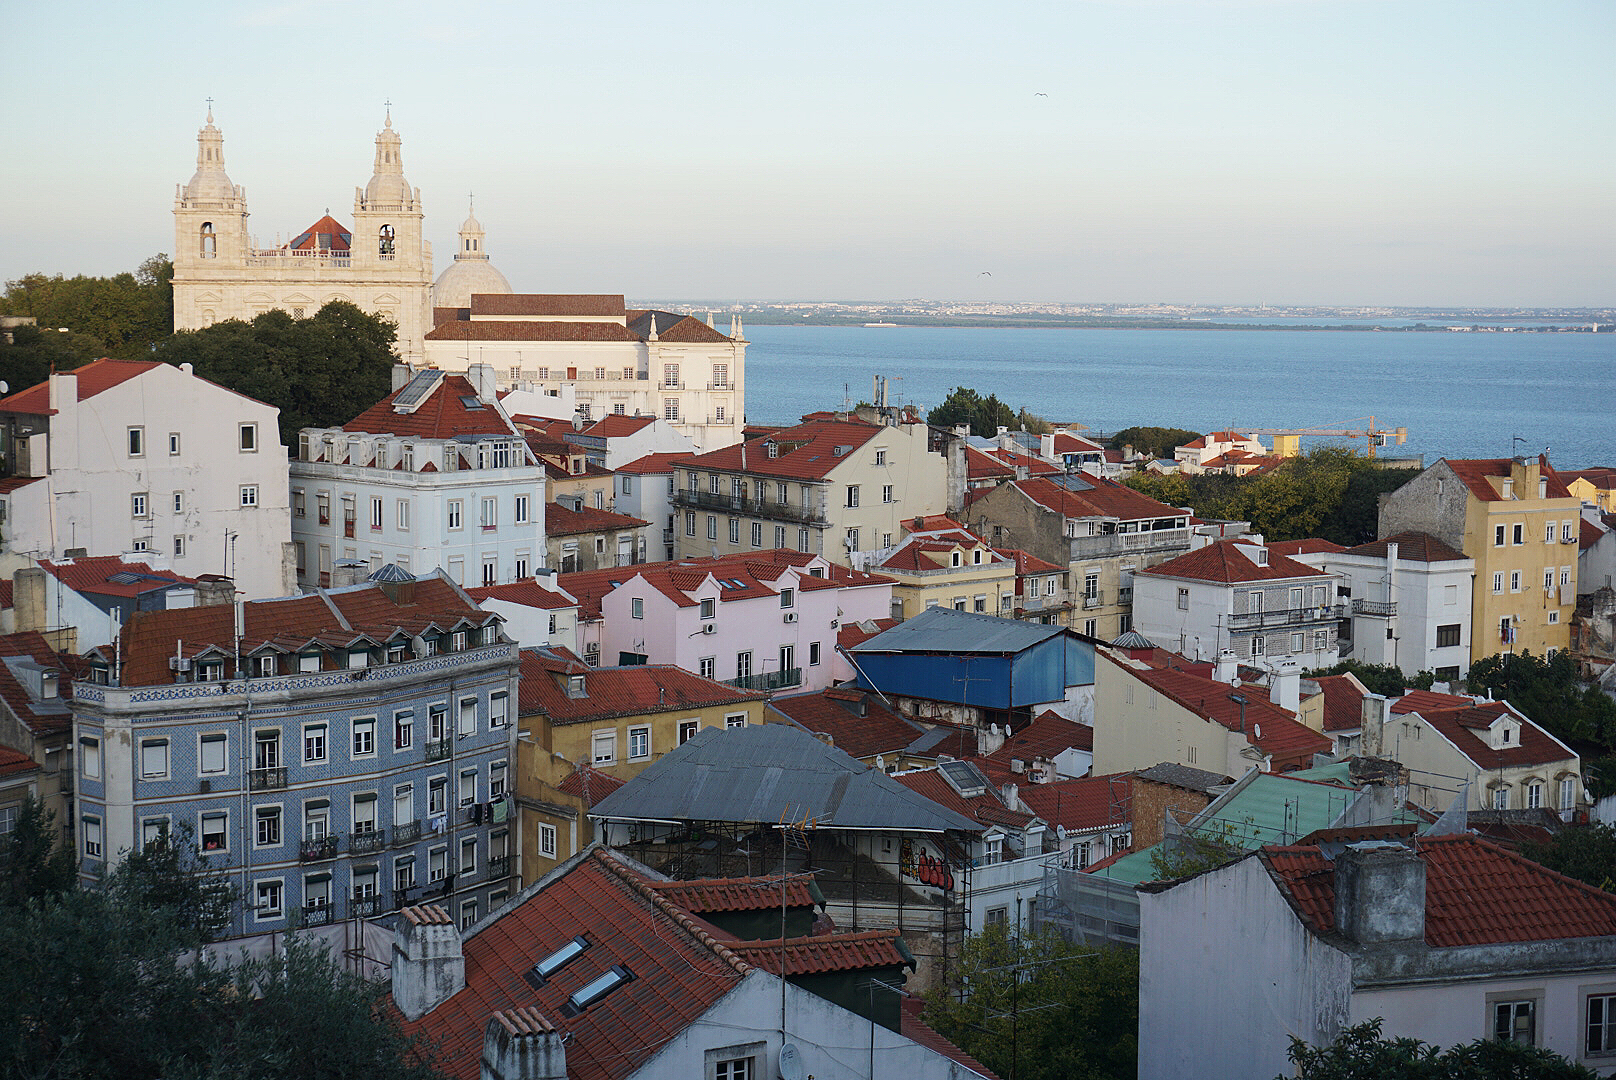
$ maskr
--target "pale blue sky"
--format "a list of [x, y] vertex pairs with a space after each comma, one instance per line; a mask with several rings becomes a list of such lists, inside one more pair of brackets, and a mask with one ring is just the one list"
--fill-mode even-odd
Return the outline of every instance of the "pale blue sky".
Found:
[[520, 291], [613, 291], [640, 297], [1041, 299], [1066, 301], [1589, 306], [1616, 305], [1616, 6], [1608, 0], [1132, 0], [1050, 3], [376, 3], [288, 0], [276, 3], [8, 4], [0, 90], [10, 104], [0, 176], [0, 279], [30, 271], [111, 273], [173, 246], [172, 192], [194, 169], [195, 133], [211, 95], [232, 181], [247, 188], [252, 229], [264, 245], [303, 228], [328, 208], [346, 222], [389, 97], [409, 179], [421, 189], [441, 271], [473, 189], [493, 259]]

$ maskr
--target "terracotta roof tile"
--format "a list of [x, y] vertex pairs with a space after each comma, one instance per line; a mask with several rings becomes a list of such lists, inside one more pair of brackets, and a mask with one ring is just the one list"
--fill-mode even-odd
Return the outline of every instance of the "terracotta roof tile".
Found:
[[1204, 581], [1221, 584], [1233, 584], [1321, 576], [1325, 572], [1269, 550], [1268, 566], [1260, 565], [1237, 548], [1249, 549], [1253, 546], [1232, 539], [1216, 541], [1201, 548], [1150, 568], [1138, 570], [1137, 574]]
[[[101, 358], [71, 371], [77, 378], [78, 400], [83, 401], [162, 365], [158, 362], [123, 360]], [[0, 411], [41, 415], [50, 413], [49, 396], [49, 379], [0, 399]]]
[[1385, 558], [1388, 544], [1396, 543], [1398, 547], [1397, 558], [1401, 560], [1429, 563], [1465, 560], [1469, 557], [1449, 546], [1437, 538], [1423, 532], [1406, 531], [1395, 535], [1346, 549], [1347, 554]]
[[984, 794], [969, 798], [960, 795], [935, 767], [894, 774], [893, 778], [911, 790], [966, 818], [990, 825], [1002, 825], [1017, 828], [1023, 827], [1035, 819], [1033, 815], [1006, 807], [997, 787], [991, 783]]
[[[698, 601], [684, 594], [708, 578], [740, 580], [743, 584], [742, 590], [720, 590], [717, 596], [720, 602], [778, 593], [763, 583], [779, 581], [789, 568], [804, 568], [819, 557], [787, 549], [771, 549], [728, 555], [636, 564], [632, 566], [562, 574], [559, 580], [562, 587], [580, 600], [580, 620], [599, 619], [601, 600], [616, 588], [639, 575], [680, 606], [692, 606]], [[887, 585], [892, 580], [882, 575], [858, 572], [830, 563], [821, 579], [802, 572], [795, 581], [798, 588], [806, 590]]]
[[[393, 402], [406, 388], [400, 387], [341, 427], [343, 431], [431, 439], [451, 439], [461, 435], [516, 435], [516, 428], [498, 405], [477, 402], [476, 388], [463, 376], [450, 374], [443, 378], [419, 407], [408, 413], [394, 412]], [[475, 403], [475, 407], [467, 404], [467, 399]]]
[[890, 618], [846, 623], [837, 632], [837, 649], [849, 650], [897, 625], [900, 620]]
[[[166, 570], [154, 569], [146, 562], [127, 562], [120, 556], [97, 556], [60, 561], [40, 560], [40, 567], [76, 592], [129, 597], [178, 584], [194, 585], [197, 580]], [[121, 573], [136, 576], [138, 580], [120, 582], [110, 580]]]
[[[728, 705], [768, 699], [767, 692], [741, 690], [671, 665], [647, 665], [579, 669], [577, 665], [546, 650], [523, 650], [521, 661], [520, 705], [522, 716], [542, 711], [555, 725], [588, 722], [614, 717], [680, 711], [717, 705]], [[582, 674], [585, 680], [585, 697], [570, 697], [566, 688], [567, 675]]]
[[1474, 699], [1460, 695], [1448, 694], [1424, 690], [1409, 690], [1401, 697], [1390, 703], [1389, 712], [1393, 715], [1417, 711], [1423, 713], [1430, 710], [1445, 710], [1457, 708], [1465, 708], [1475, 703]]
[[1014, 482], [1014, 486], [1035, 503], [1072, 518], [1111, 517], [1121, 520], [1139, 520], [1186, 516], [1184, 511], [1157, 501], [1116, 482], [1086, 475], [1081, 478], [1088, 486], [1088, 490], [1074, 491], [1049, 479], [1037, 478]]
[[1300, 554], [1337, 553], [1344, 550], [1341, 545], [1319, 538], [1307, 538], [1302, 540], [1271, 542], [1266, 545], [1271, 552], [1276, 552], [1287, 557], [1293, 557]]
[[[1477, 499], [1485, 502], [1506, 501], [1489, 479], [1496, 477], [1508, 478], [1512, 475], [1512, 458], [1498, 459], [1443, 459]], [[1565, 484], [1549, 464], [1545, 455], [1538, 458], [1542, 478], [1547, 479], [1546, 492], [1549, 498], [1572, 498]], [[1537, 493], [1531, 492], [1527, 497], [1535, 499]]]
[[550, 503], [545, 508], [545, 532], [547, 536], [569, 535], [632, 529], [648, 526], [649, 522], [636, 518], [586, 506], [575, 510], [558, 503]]
[[939, 1053], [990, 1080], [999, 1080], [996, 1074], [921, 1020], [921, 1014], [925, 1004], [922, 998], [910, 996], [901, 1001], [900, 1034]]
[[1074, 748], [1089, 751], [1093, 750], [1094, 728], [1068, 720], [1047, 709], [1025, 727], [1011, 735], [988, 758], [1008, 766], [1013, 758], [1029, 762], [1036, 757], [1052, 759], [1060, 753]]
[[[857, 933], [829, 934], [786, 939], [784, 946], [786, 975], [795, 976], [841, 971], [855, 971], [879, 967], [912, 966], [910, 961], [900, 950], [897, 943], [901, 936], [898, 930], [875, 930]], [[749, 963], [776, 974], [780, 973], [782, 944], [780, 939], [725, 942], [737, 956]]]
[[[0, 698], [13, 715], [36, 736], [59, 734], [71, 730], [72, 716], [65, 706], [71, 698], [71, 678], [74, 666], [67, 663], [70, 658], [56, 652], [41, 634], [33, 631], [0, 636]], [[58, 682], [59, 704], [42, 704], [37, 708], [22, 684], [3, 662], [4, 658], [24, 658], [61, 673]]]
[[[852, 452], [880, 434], [881, 427], [856, 420], [844, 421], [812, 421], [779, 431], [765, 439], [755, 439], [700, 455], [684, 457], [675, 463], [682, 467], [800, 480], [823, 479], [831, 470], [851, 459]], [[780, 445], [777, 457], [769, 458], [765, 444], [769, 439]], [[839, 447], [849, 448], [840, 454], [836, 452]]]
[[596, 421], [584, 429], [580, 434], [591, 437], [602, 438], [619, 438], [634, 434], [655, 423], [656, 417], [609, 414]]
[[633, 342], [639, 340], [627, 327], [612, 322], [496, 321], [479, 319], [472, 321], [451, 321], [440, 323], [425, 335], [426, 341], [610, 341]]
[[[865, 759], [878, 754], [900, 753], [922, 734], [923, 729], [885, 706], [876, 694], [859, 691], [828, 690], [819, 693], [773, 698], [769, 708], [780, 713], [809, 733], [830, 735], [835, 746], [855, 758]], [[859, 716], [853, 711], [858, 702], [849, 699], [862, 700], [865, 715]]]
[[473, 318], [498, 315], [555, 317], [568, 315], [597, 317], [624, 316], [626, 312], [623, 295], [618, 294], [533, 294], [529, 293], [491, 294], [478, 293], [471, 297], [470, 311]]
[[[782, 905], [782, 879], [778, 876], [755, 876], [750, 877], [714, 878], [647, 882], [648, 886], [673, 903], [690, 912], [703, 915], [718, 912], [769, 910], [778, 911]], [[788, 877], [783, 882], [785, 906], [798, 908], [814, 906], [815, 902], [805, 877]], [[769, 970], [778, 970], [778, 963]]]
[[1131, 773], [1115, 773], [1103, 775], [1054, 781], [1047, 783], [1025, 783], [1017, 789], [1021, 801], [1050, 826], [1063, 826], [1069, 831], [1091, 830], [1129, 822], [1131, 818]]
[[565, 593], [547, 588], [533, 580], [528, 580], [495, 586], [466, 589], [467, 594], [480, 603], [489, 598], [541, 609], [552, 610], [578, 606], [578, 601]]
[[618, 467], [615, 471], [619, 473], [628, 473], [636, 475], [664, 475], [673, 473], [673, 461], [689, 456], [681, 452], [662, 452], [649, 454]]
[[1597, 489], [1616, 492], [1616, 468], [1608, 467], [1593, 467], [1585, 469], [1558, 471], [1560, 478], [1568, 486], [1578, 480], [1585, 480]]
[[[284, 246], [283, 250], [327, 250], [335, 252], [345, 252], [350, 250], [351, 230], [326, 214]], [[328, 238], [327, 244], [320, 245], [318, 238], [321, 234]]]
[[42, 767], [26, 754], [4, 747], [0, 747], [0, 776], [12, 776], [40, 770]]
[[1579, 535], [1579, 549], [1584, 551], [1594, 546], [1607, 534], [1607, 530], [1586, 518], [1581, 518], [1580, 522]]
[[1358, 730], [1362, 725], [1362, 703], [1364, 699], [1364, 691], [1352, 675], [1344, 674], [1335, 676], [1320, 676], [1315, 679], [1324, 698], [1323, 706], [1323, 730], [1327, 732]]
[[[1411, 843], [1427, 868], [1425, 942], [1434, 948], [1582, 938], [1616, 934], [1616, 896], [1547, 869], [1494, 844], [1464, 833], [1418, 838]], [[1260, 857], [1278, 885], [1288, 893], [1304, 923], [1319, 933], [1334, 929], [1334, 865], [1315, 847], [1263, 847]]]
[[587, 763], [579, 763], [557, 786], [558, 790], [582, 799], [587, 806], [592, 808], [603, 799], [625, 785], [626, 781], [595, 768]]
[[1548, 765], [1576, 759], [1574, 752], [1530, 720], [1522, 719], [1518, 743], [1502, 748], [1492, 748], [1484, 735], [1494, 720], [1506, 714], [1518, 716], [1504, 701], [1443, 711], [1419, 711], [1419, 715], [1482, 770]]

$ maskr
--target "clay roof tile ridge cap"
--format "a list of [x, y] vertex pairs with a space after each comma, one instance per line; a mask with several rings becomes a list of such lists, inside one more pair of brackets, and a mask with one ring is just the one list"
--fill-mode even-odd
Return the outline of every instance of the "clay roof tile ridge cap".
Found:
[[752, 965], [742, 959], [726, 945], [712, 937], [710, 933], [699, 927], [688, 913], [663, 897], [628, 869], [608, 857], [604, 851], [596, 849], [596, 857], [606, 869], [625, 883], [636, 893], [672, 920], [704, 946], [712, 951], [738, 974], [745, 975], [752, 971]]

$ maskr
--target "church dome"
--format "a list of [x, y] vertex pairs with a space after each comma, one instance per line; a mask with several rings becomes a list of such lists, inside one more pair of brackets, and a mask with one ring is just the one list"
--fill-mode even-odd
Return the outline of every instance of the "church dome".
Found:
[[222, 147], [222, 134], [214, 124], [210, 107], [205, 126], [198, 131], [198, 145], [197, 169], [183, 191], [183, 198], [195, 201], [227, 201], [235, 198], [236, 190], [225, 171]]
[[402, 170], [401, 138], [392, 128], [389, 113], [384, 128], [377, 136], [373, 175], [364, 189], [363, 199], [369, 206], [411, 206], [414, 198], [413, 192]]
[[459, 231], [459, 244], [453, 261], [436, 280], [433, 289], [432, 307], [469, 307], [472, 294], [509, 294], [513, 291], [504, 275], [490, 263], [484, 244], [485, 232], [473, 212], [469, 212]]

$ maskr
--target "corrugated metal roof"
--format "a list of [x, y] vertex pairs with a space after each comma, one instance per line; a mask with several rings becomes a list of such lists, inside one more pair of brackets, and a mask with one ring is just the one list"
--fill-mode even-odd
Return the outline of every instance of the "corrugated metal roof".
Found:
[[706, 729], [657, 761], [594, 808], [591, 817], [625, 820], [764, 822], [816, 820], [821, 828], [883, 828], [899, 831], [982, 831], [983, 826], [911, 792], [893, 779], [791, 725], [771, 724], [734, 729]]
[[1016, 653], [1067, 632], [1064, 627], [1027, 622], [935, 606], [854, 647], [852, 651], [864, 653], [940, 652], [947, 653]]

